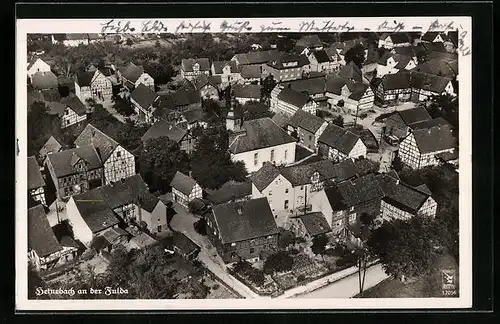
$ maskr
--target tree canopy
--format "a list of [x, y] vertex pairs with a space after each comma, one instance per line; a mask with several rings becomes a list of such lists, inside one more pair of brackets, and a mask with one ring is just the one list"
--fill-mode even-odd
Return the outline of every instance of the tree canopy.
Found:
[[140, 172], [146, 182], [149, 186], [150, 190], [154, 191], [158, 190], [163, 191], [167, 189], [176, 172], [176, 171], [187, 172], [188, 170], [188, 162], [186, 154], [182, 151], [181, 151], [178, 143], [169, 139], [168, 137], [160, 137], [146, 141], [139, 157], [139, 166]]
[[361, 68], [366, 58], [365, 55], [365, 49], [362, 44], [357, 44], [347, 51], [345, 55], [345, 59], [346, 63], [352, 62], [358, 66], [360, 68]]
[[318, 235], [312, 239], [312, 244], [311, 249], [313, 253], [317, 255], [321, 255], [325, 254], [326, 248], [326, 246], [328, 242], [328, 238], [324, 235]]
[[371, 254], [378, 256], [387, 274], [398, 278], [425, 275], [433, 271], [436, 263], [437, 255], [435, 247], [439, 245], [441, 238], [436, 226], [436, 222], [433, 218], [417, 215], [408, 220], [401, 220], [397, 219], [389, 222], [385, 222], [378, 228], [373, 231], [367, 242], [368, 248]]
[[260, 102], [254, 101], [247, 101], [241, 108], [241, 109], [243, 113], [243, 119], [246, 120], [250, 120], [262, 118], [267, 117], [271, 118], [274, 114], [270, 111], [268, 106]]
[[264, 273], [269, 274], [276, 272], [282, 272], [287, 271], [292, 269], [293, 263], [293, 259], [288, 252], [284, 251], [280, 251], [271, 255], [265, 260], [263, 268]]
[[239, 181], [245, 181], [248, 173], [244, 164], [239, 161], [235, 162], [231, 160], [231, 157], [228, 151], [229, 134], [224, 126], [210, 128], [204, 131], [197, 141], [194, 152], [192, 154], [191, 159], [192, 177], [204, 188], [216, 189], [220, 188], [223, 184], [230, 180]]

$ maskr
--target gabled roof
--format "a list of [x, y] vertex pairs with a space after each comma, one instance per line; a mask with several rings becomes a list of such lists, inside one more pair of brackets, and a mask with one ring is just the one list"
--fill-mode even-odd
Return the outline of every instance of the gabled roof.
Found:
[[71, 95], [67, 97], [66, 97], [61, 100], [61, 103], [70, 108], [79, 115], [81, 116], [86, 114], [87, 110], [86, 106], [85, 106], [79, 98], [75, 95]]
[[268, 147], [271, 147], [296, 142], [295, 138], [291, 136], [284, 130], [273, 122], [269, 117], [245, 121], [242, 126], [246, 133], [236, 137], [230, 144], [229, 149], [231, 153], [236, 154]]
[[267, 198], [263, 197], [242, 202], [231, 202], [218, 205], [213, 207], [213, 215], [223, 244], [240, 241], [244, 241], [252, 239], [271, 235], [275, 235], [279, 233], [275, 220], [268, 203]]
[[210, 62], [208, 58], [197, 58], [195, 59], [182, 59], [181, 63], [181, 67], [183, 71], [187, 72], [191, 72], [193, 71], [193, 67], [197, 62], [199, 65], [199, 70], [202, 71], [209, 71], [210, 69]]
[[131, 62], [129, 62], [124, 68], [120, 69], [121, 74], [124, 78], [133, 83], [135, 83], [141, 76], [144, 72], [144, 70], [142, 66], [138, 66]]
[[189, 124], [202, 121], [204, 118], [204, 112], [202, 108], [201, 107], [197, 108], [199, 107], [195, 108], [192, 108], [187, 110], [182, 113], [182, 115], [186, 121]]
[[213, 64], [215, 74], [221, 74], [223, 73], [223, 69], [225, 66], [229, 66], [230, 68], [230, 72], [233, 73], [237, 73], [238, 71], [237, 66], [235, 61], [215, 61], [211, 63]]
[[405, 69], [408, 64], [412, 61], [412, 57], [400, 54], [393, 54], [392, 56], [397, 63], [395, 66], [395, 68], [400, 69]]
[[279, 112], [272, 117], [272, 121], [277, 125], [280, 127], [286, 127], [290, 118], [289, 116], [283, 113]]
[[174, 188], [178, 190], [182, 193], [186, 195], [190, 195], [193, 189], [196, 184], [196, 181], [192, 178], [178, 171], [175, 174], [175, 175], [170, 184], [172, 188]]
[[318, 141], [325, 144], [330, 147], [334, 148], [341, 152], [345, 154], [349, 154], [352, 150], [357, 142], [361, 138], [355, 134], [350, 131], [338, 126], [334, 124], [329, 124], [323, 133], [320, 137]]
[[329, 47], [324, 49], [327, 54], [329, 58], [329, 60], [333, 60], [335, 56], [336, 61], [342, 59], [337, 50], [337, 48], [333, 47]]
[[36, 72], [32, 77], [32, 85], [35, 90], [57, 89], [58, 87], [58, 82], [57, 77], [52, 71], [49, 71], [45, 72]]
[[261, 92], [262, 86], [261, 86], [257, 84], [237, 84], [233, 86], [234, 94], [235, 98], [245, 98], [260, 99], [261, 97]]
[[183, 254], [188, 255], [197, 251], [200, 250], [200, 247], [185, 235], [181, 232], [173, 231], [173, 245], [179, 249]]
[[51, 153], [58, 152], [62, 149], [62, 145], [57, 140], [54, 136], [50, 136], [49, 138], [43, 146], [43, 147], [47, 153]]
[[[277, 57], [273, 59], [266, 63], [269, 66], [276, 69], [282, 69], [295, 68], [303, 66], [309, 63], [308, 59], [306, 58], [307, 63], [301, 60], [299, 55], [292, 54], [288, 53], [280, 53], [279, 57]], [[285, 66], [285, 64], [290, 63], [292, 62], [297, 62], [298, 64], [294, 66]]]
[[66, 40], [88, 40], [89, 38], [89, 34], [85, 33], [67, 33], [66, 35], [65, 33]]
[[213, 82], [212, 78], [204, 74], [200, 74], [196, 76], [196, 77], [193, 81], [193, 83], [196, 89], [199, 90], [203, 88], [204, 86], [209, 85], [213, 86], [213, 87], [217, 88], [217, 84]]
[[320, 176], [320, 181], [324, 181], [328, 180], [336, 182], [341, 182], [353, 177], [358, 173], [353, 162], [349, 160], [351, 162], [339, 163], [335, 164], [329, 160], [320, 160], [320, 161], [280, 168], [280, 173], [294, 186], [305, 185], [311, 183], [311, 178], [315, 172], [318, 172]]
[[377, 177], [373, 174], [368, 174], [368, 175], [347, 181], [335, 184], [331, 187], [325, 189], [325, 193], [334, 211], [344, 210], [350, 207], [354, 207], [370, 201], [374, 199], [379, 199], [383, 197], [384, 193]]
[[342, 89], [346, 83], [346, 79], [333, 75], [329, 75], [326, 79], [326, 84], [325, 88], [326, 92], [332, 93], [335, 94], [340, 95], [342, 91]]
[[252, 65], [248, 64], [250, 65], [240, 65], [239, 68], [242, 78], [247, 79], [260, 78], [261, 76], [261, 72], [262, 68], [260, 64]]
[[188, 106], [194, 104], [201, 103], [201, 99], [200, 92], [195, 89], [191, 90], [187, 90], [182, 89], [168, 94], [159, 93], [160, 100], [163, 107], [170, 108], [174, 109], [178, 107]]
[[[446, 61], [458, 61], [458, 57], [457, 53], [451, 53], [445, 52], [433, 51], [427, 54], [427, 58], [430, 60], [434, 60], [434, 59]], [[437, 44], [441, 44], [442, 46], [442, 43], [435, 43]]]
[[400, 73], [388, 74], [384, 75], [381, 80], [384, 90], [406, 89], [410, 88], [411, 84], [410, 85], [411, 75], [409, 72], [398, 72]]
[[331, 231], [331, 228], [326, 220], [324, 216], [321, 212], [314, 212], [303, 215], [300, 215], [299, 217], [303, 224], [306, 230], [310, 237], [312, 237], [320, 235], [325, 234]]
[[400, 209], [408, 212], [415, 215], [421, 207], [431, 195], [425, 192], [429, 188], [420, 188], [422, 189], [413, 188], [403, 183], [385, 175], [379, 178], [382, 178], [381, 184], [384, 192], [384, 201]]
[[458, 72], [458, 61], [456, 60], [445, 61], [437, 59], [433, 59], [419, 65], [413, 70], [419, 72], [436, 75], [446, 77], [453, 78], [457, 76]]
[[158, 95], [152, 90], [148, 87], [141, 83], [134, 89], [130, 95], [131, 100], [132, 99], [140, 105], [143, 109], [147, 109], [151, 106], [152, 106], [154, 102], [158, 97]]
[[362, 73], [360, 68], [352, 61], [348, 63], [339, 70], [338, 75], [343, 78], [350, 79], [359, 82], [363, 82]]
[[252, 184], [250, 181], [242, 182], [228, 181], [222, 185], [219, 189], [208, 196], [207, 199], [214, 204], [218, 204], [227, 202], [233, 199], [241, 199], [251, 195], [252, 193]]
[[178, 127], [173, 124], [163, 120], [159, 120], [152, 125], [141, 138], [142, 143], [148, 141], [146, 140], [162, 137], [167, 137], [173, 141], [179, 142], [187, 135], [187, 130], [182, 129]]
[[277, 99], [283, 101], [292, 105], [300, 109], [306, 105], [311, 99], [308, 94], [301, 92], [299, 92], [295, 90], [290, 87], [286, 87], [277, 95]]
[[347, 80], [346, 83], [350, 92], [349, 98], [353, 100], [358, 101], [365, 95], [366, 91], [369, 87], [368, 85], [361, 82], [354, 82], [350, 80]]
[[27, 171], [28, 183], [28, 189], [34, 189], [45, 186], [45, 182], [41, 173], [39, 164], [34, 156], [30, 156], [32, 157], [28, 157], [28, 161], [27, 165], [28, 167]]
[[412, 46], [406, 46], [402, 47], [395, 47], [391, 50], [396, 54], [398, 54], [413, 58], [414, 57], [416, 57], [415, 48]]
[[381, 39], [385, 40], [388, 37], [390, 37], [394, 45], [395, 44], [410, 43], [410, 40], [407, 34], [405, 33], [393, 33], [391, 34], [383, 34], [381, 38]]
[[447, 36], [443, 34], [445, 33], [435, 32], [426, 32], [426, 33], [422, 35], [421, 39], [422, 41], [433, 42], [436, 37], [441, 34], [442, 35]]
[[102, 161], [106, 161], [115, 149], [120, 144], [114, 140], [106, 134], [91, 124], [89, 123], [75, 140], [74, 144], [79, 147], [93, 144], [99, 154]]
[[438, 42], [435, 42], [431, 43], [422, 43], [422, 46], [428, 54], [436, 53], [440, 53], [447, 54], [448, 52], [444, 43]]
[[425, 128], [426, 129], [436, 126], [445, 125], [450, 125], [448, 121], [441, 117], [436, 118], [413, 123], [409, 125], [408, 126], [413, 130]]
[[80, 87], [85, 86], [90, 86], [92, 82], [94, 76], [96, 72], [80, 71], [76, 74], [76, 82]]
[[246, 65], [261, 64], [266, 63], [273, 59], [274, 59], [279, 56], [279, 52], [276, 50], [270, 50], [268, 51], [256, 51], [252, 52], [235, 54], [234, 58], [237, 59], [239, 65]]
[[[135, 175], [111, 184], [81, 193], [72, 197], [79, 211], [81, 216], [93, 233], [98, 232], [119, 223], [114, 210], [119, 207], [130, 204], [134, 204], [151, 213], [160, 201], [161, 202], [159, 198], [149, 193], [147, 186], [140, 175]], [[89, 203], [88, 200], [103, 200]]]
[[417, 107], [415, 108], [414, 108], [402, 110], [397, 111], [397, 112], [405, 123], [407, 125], [409, 125], [415, 123], [425, 121], [433, 119], [432, 118], [424, 107]]
[[42, 205], [38, 205], [28, 209], [28, 247], [36, 252], [39, 257], [45, 257], [62, 250], [62, 246], [58, 242], [50, 225]]
[[251, 175], [251, 180], [255, 187], [260, 191], [264, 190], [269, 184], [273, 182], [276, 177], [280, 174], [279, 168], [269, 162], [265, 162], [261, 168]]
[[299, 127], [308, 131], [315, 134], [326, 121], [321, 118], [308, 112], [298, 109], [289, 121], [288, 124], [295, 127]]
[[448, 149], [451, 149], [455, 147], [456, 142], [452, 134], [452, 128], [448, 125], [442, 125], [440, 126], [435, 126], [427, 129], [423, 128], [416, 130], [412, 133], [415, 139], [417, 145], [421, 154], [430, 153]]
[[77, 169], [74, 167], [74, 163], [81, 159], [81, 160], [85, 161], [86, 165], [89, 170], [97, 169], [102, 167], [102, 163], [96, 150], [94, 146], [89, 145], [50, 154], [47, 156], [54, 169], [55, 174], [58, 178], [78, 173]]
[[285, 88], [289, 86], [292, 89], [299, 92], [305, 92], [310, 95], [324, 94], [326, 85], [326, 78], [319, 76], [321, 77], [316, 77], [304, 79], [294, 80], [296, 81], [283, 82], [282, 84]]
[[430, 74], [418, 72], [411, 72], [411, 83], [412, 87], [437, 93], [441, 93], [445, 91], [446, 86], [451, 82], [451, 78], [442, 77]]
[[329, 56], [325, 50], [318, 50], [320, 51], [315, 51], [314, 50], [313, 55], [318, 63], [325, 63], [330, 61], [330, 57]]

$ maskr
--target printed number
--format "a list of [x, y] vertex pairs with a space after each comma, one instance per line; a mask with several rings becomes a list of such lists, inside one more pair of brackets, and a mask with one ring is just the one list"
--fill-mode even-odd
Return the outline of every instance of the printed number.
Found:
[[442, 293], [443, 296], [453, 296], [457, 295], [457, 294], [456, 290], [443, 290]]

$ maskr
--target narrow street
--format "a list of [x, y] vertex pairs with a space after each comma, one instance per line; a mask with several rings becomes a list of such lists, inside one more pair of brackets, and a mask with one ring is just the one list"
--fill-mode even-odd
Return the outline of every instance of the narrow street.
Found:
[[125, 117], [119, 114], [113, 107], [113, 102], [111, 101], [104, 101], [100, 103], [102, 104], [102, 106], [114, 117], [119, 121], [126, 124]]
[[[359, 293], [359, 281], [358, 274], [357, 272], [345, 278], [323, 287], [305, 294], [299, 295], [292, 298], [351, 298]], [[366, 273], [364, 289], [370, 288], [376, 285], [388, 277], [385, 273], [380, 264], [376, 264], [367, 269]]]

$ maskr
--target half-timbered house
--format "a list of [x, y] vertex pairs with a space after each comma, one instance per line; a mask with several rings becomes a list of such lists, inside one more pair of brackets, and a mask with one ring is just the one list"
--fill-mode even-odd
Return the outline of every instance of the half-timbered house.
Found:
[[77, 73], [75, 80], [75, 94], [82, 102], [86, 102], [87, 99], [92, 99], [97, 102], [106, 101], [110, 100], [112, 96], [112, 83], [101, 71], [97, 70], [92, 72], [86, 71], [82, 71]]
[[198, 58], [194, 59], [183, 59], [181, 62], [181, 76], [186, 79], [191, 81], [200, 74], [210, 75], [210, 62], [208, 58]]
[[44, 190], [46, 184], [41, 172], [40, 167], [35, 157], [33, 156], [28, 157], [27, 167], [28, 166], [27, 172], [28, 184], [28, 193], [35, 202], [39, 202], [44, 205], [46, 205], [45, 188]]
[[355, 159], [361, 157], [365, 157], [367, 154], [367, 148], [360, 137], [352, 132], [334, 124], [329, 123], [318, 140], [319, 150], [319, 154], [325, 158], [337, 162], [349, 159]]
[[203, 191], [199, 184], [193, 179], [189, 176], [177, 171], [172, 180], [170, 184], [172, 188], [172, 192], [173, 200], [183, 206], [188, 207], [189, 202], [196, 198], [203, 198]]
[[303, 110], [299, 109], [295, 113], [288, 122], [288, 133], [293, 136], [295, 133], [298, 140], [298, 144], [309, 150], [313, 152], [317, 152], [318, 148], [318, 142], [319, 138], [328, 125], [326, 121], [321, 118], [311, 114]]

